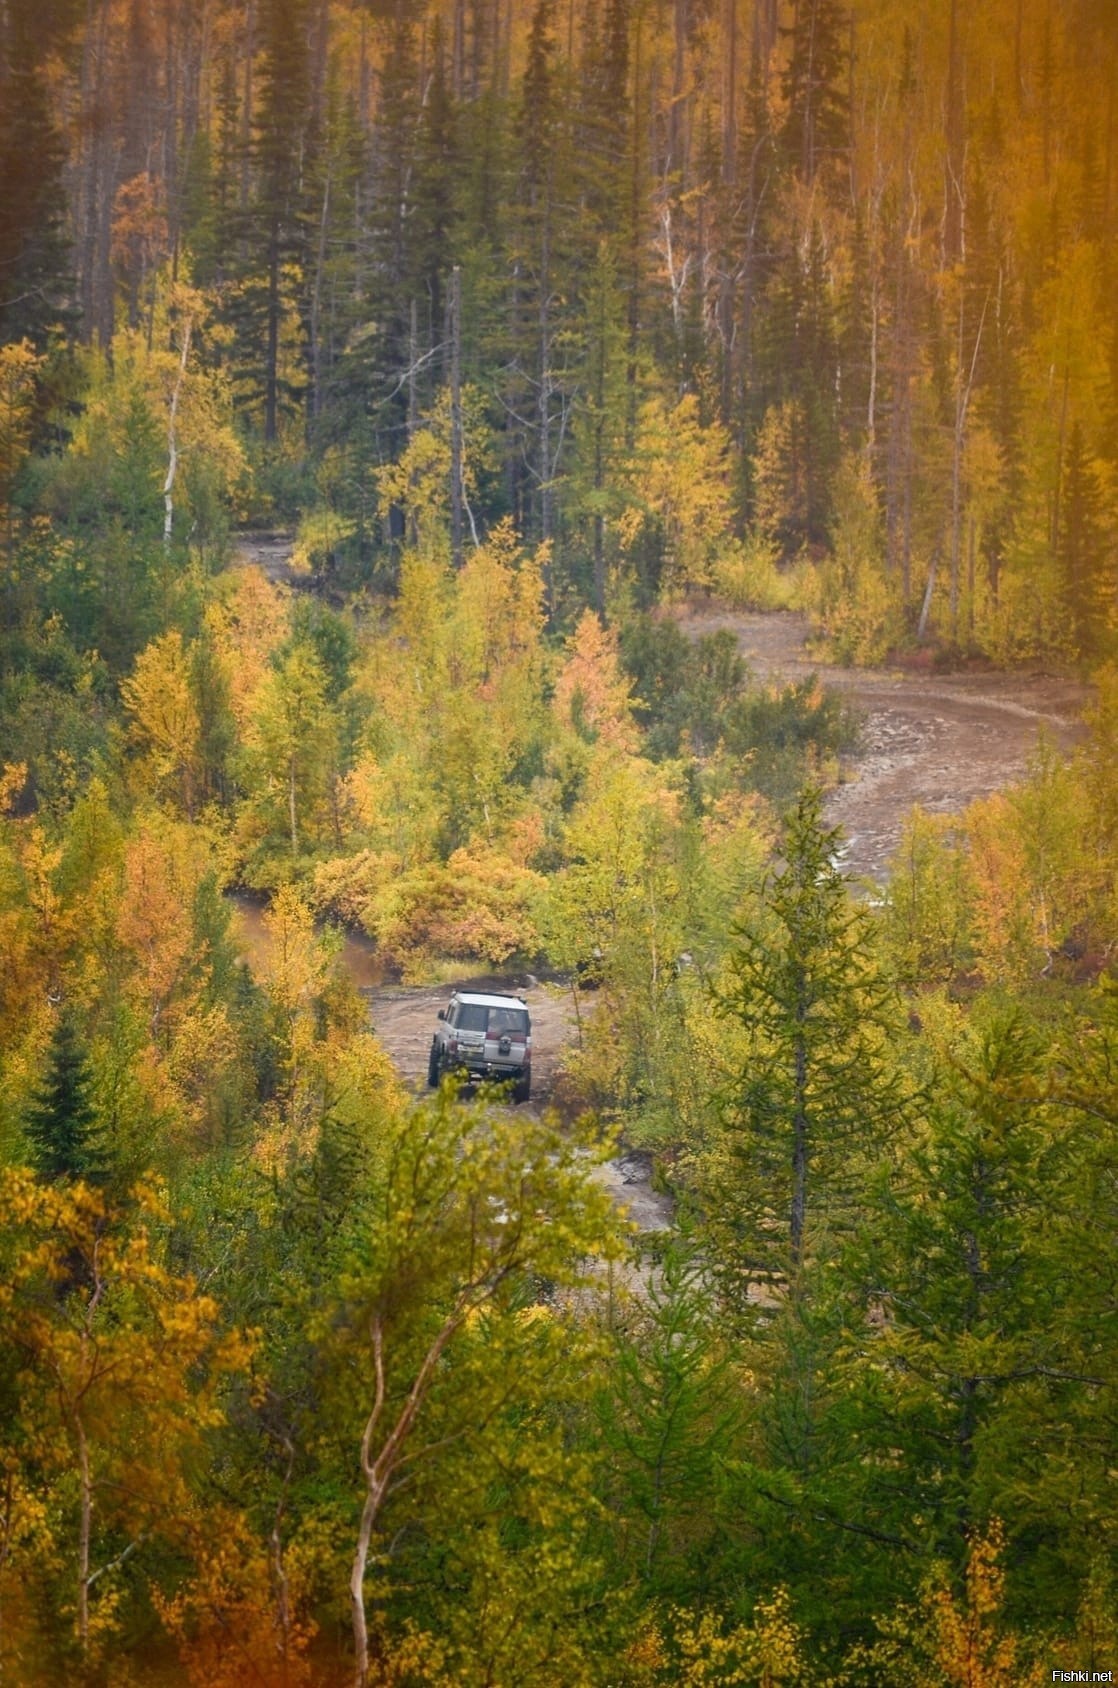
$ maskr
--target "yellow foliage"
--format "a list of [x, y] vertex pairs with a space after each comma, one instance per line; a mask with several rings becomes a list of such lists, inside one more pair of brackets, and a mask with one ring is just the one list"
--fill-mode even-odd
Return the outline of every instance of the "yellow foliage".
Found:
[[1032, 1664], [1025, 1656], [1020, 1639], [1006, 1630], [1002, 1618], [1005, 1576], [1000, 1562], [1006, 1546], [1002, 1523], [994, 1519], [984, 1531], [974, 1533], [970, 1542], [963, 1594], [957, 1596], [951, 1589], [946, 1568], [939, 1565], [925, 1584], [918, 1603], [878, 1622], [882, 1639], [866, 1647], [856, 1646], [848, 1655], [838, 1682], [871, 1680], [907, 1688], [1039, 1688], [1050, 1680], [1050, 1665]]
[[308, 574], [331, 559], [336, 549], [345, 544], [357, 530], [353, 519], [341, 515], [329, 507], [322, 507], [309, 512], [301, 518], [290, 561], [291, 569], [297, 574]]
[[546, 552], [525, 558], [512, 522], [506, 518], [495, 527], [484, 545], [471, 553], [457, 576], [452, 663], [461, 667], [463, 678], [483, 686], [514, 660], [536, 657], [544, 619], [542, 565]]
[[617, 520], [622, 551], [630, 549], [641, 531], [649, 522], [657, 523], [663, 538], [662, 586], [666, 594], [710, 584], [715, 557], [730, 535], [732, 514], [728, 431], [719, 423], [702, 424], [697, 395], [687, 393], [671, 408], [659, 396], [646, 402], [640, 412], [635, 453], [630, 466], [635, 501]]
[[730, 1685], [751, 1685], [755, 1688], [778, 1688], [782, 1684], [808, 1681], [803, 1652], [804, 1633], [791, 1618], [789, 1593], [778, 1587], [769, 1598], [758, 1602], [754, 1622], [728, 1628], [718, 1614], [675, 1609], [667, 1626], [649, 1626], [627, 1652], [625, 1685], [662, 1684], [677, 1688], [726, 1688]]
[[763, 611], [791, 609], [799, 607], [803, 584], [799, 570], [778, 571], [779, 551], [774, 542], [754, 533], [744, 541], [730, 539], [720, 546], [711, 568], [711, 583], [716, 593], [735, 607]]
[[154, 1604], [165, 1629], [175, 1639], [186, 1680], [196, 1688], [239, 1688], [248, 1681], [265, 1688], [297, 1688], [314, 1680], [306, 1652], [317, 1628], [306, 1612], [306, 1577], [298, 1553], [269, 1554], [241, 1515], [226, 1506], [210, 1509], [190, 1526], [189, 1539], [194, 1552], [194, 1573], [184, 1587], [171, 1596], [155, 1590]]
[[118, 940], [132, 953], [137, 964], [136, 982], [146, 1007], [152, 1036], [157, 1036], [178, 989], [185, 986], [193, 958], [192, 902], [197, 883], [197, 841], [168, 830], [153, 818], [127, 845], [124, 860], [124, 878], [116, 928]]
[[533, 954], [540, 946], [535, 908], [545, 888], [544, 878], [481, 839], [453, 852], [445, 865], [432, 861], [382, 885], [367, 903], [363, 920], [386, 956], [419, 973], [436, 957], [480, 959], [498, 966], [517, 953]]
[[253, 700], [266, 671], [271, 653], [288, 637], [287, 600], [281, 589], [273, 585], [259, 567], [249, 566], [232, 572], [226, 594], [206, 609], [206, 623], [229, 682], [231, 706], [239, 728], [244, 731], [251, 717]]
[[12, 536], [12, 516], [9, 498], [14, 482], [30, 450], [36, 382], [44, 360], [27, 339], [0, 345], [0, 509], [5, 515], [6, 541], [10, 548]]
[[271, 943], [260, 975], [269, 993], [290, 1024], [313, 1013], [315, 999], [323, 989], [332, 967], [332, 958], [316, 934], [311, 911], [295, 886], [282, 886], [264, 915], [264, 925]]
[[28, 769], [26, 763], [4, 764], [0, 772], [0, 814], [7, 813], [18, 801], [26, 786]]
[[[72, 1623], [84, 1657], [91, 1661], [115, 1629], [121, 1566], [149, 1534], [174, 1539], [191, 1509], [186, 1475], [204, 1434], [221, 1420], [218, 1389], [223, 1375], [245, 1369], [252, 1344], [246, 1336], [219, 1334], [217, 1305], [188, 1277], [174, 1275], [157, 1260], [143, 1217], [127, 1228], [111, 1219], [100, 1196], [81, 1184], [42, 1186], [24, 1168], [0, 1171], [0, 1361], [19, 1402], [13, 1422], [0, 1426], [0, 1467], [13, 1475], [7, 1494], [20, 1497], [1, 1517], [7, 1551], [0, 1555], [0, 1598], [7, 1578], [34, 1576], [49, 1516], [66, 1593], [64, 1608], [52, 1615]], [[152, 1192], [141, 1192], [140, 1213], [152, 1212]]]
[[193, 816], [200, 777], [199, 735], [202, 726], [190, 684], [189, 669], [179, 631], [171, 631], [158, 637], [137, 657], [133, 673], [121, 683], [121, 695], [131, 719], [130, 736], [146, 751], [143, 789], [154, 795], [168, 782], [172, 783], [184, 812]]

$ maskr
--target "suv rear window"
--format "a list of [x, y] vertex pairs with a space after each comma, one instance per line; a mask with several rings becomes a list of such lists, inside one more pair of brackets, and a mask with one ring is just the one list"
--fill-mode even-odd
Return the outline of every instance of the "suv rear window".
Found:
[[484, 1005], [463, 1003], [459, 1004], [455, 1020], [455, 1028], [471, 1031], [485, 1031], [488, 1009]]
[[510, 1033], [528, 1035], [528, 1014], [523, 1008], [489, 1008], [488, 1032], [492, 1037]]

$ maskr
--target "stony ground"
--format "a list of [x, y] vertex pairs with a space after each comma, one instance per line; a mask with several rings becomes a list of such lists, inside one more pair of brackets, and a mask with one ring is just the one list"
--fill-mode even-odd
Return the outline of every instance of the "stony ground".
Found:
[[683, 613], [680, 624], [694, 636], [723, 627], [732, 630], [754, 675], [777, 685], [813, 674], [852, 703], [862, 720], [859, 748], [844, 767], [844, 778], [827, 800], [827, 819], [845, 833], [844, 867], [853, 876], [883, 881], [907, 814], [916, 803], [933, 812], [954, 812], [1022, 777], [1042, 732], [1065, 751], [1082, 735], [1081, 716], [1090, 696], [1087, 688], [1073, 680], [1041, 672], [971, 671], [951, 673], [849, 670], [817, 661], [808, 647], [806, 618], [792, 613], [757, 614], [704, 607]]

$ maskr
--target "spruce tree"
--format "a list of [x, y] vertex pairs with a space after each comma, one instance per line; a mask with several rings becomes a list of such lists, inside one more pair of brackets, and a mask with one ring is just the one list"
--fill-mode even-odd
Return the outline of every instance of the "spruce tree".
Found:
[[700, 1164], [699, 1196], [725, 1310], [739, 1327], [747, 1369], [757, 1381], [749, 1453], [737, 1469], [739, 1507], [750, 1517], [761, 1541], [755, 1573], [766, 1583], [785, 1583], [820, 1625], [848, 1623], [856, 1613], [849, 1589], [867, 1587], [865, 1560], [887, 1542], [905, 1544], [866, 1512], [866, 1446], [851, 1446], [847, 1353], [860, 1332], [850, 1324], [851, 1284], [844, 1257], [867, 1206], [874, 1171], [909, 1111], [906, 1089], [889, 1056], [899, 1006], [875, 959], [869, 915], [852, 903], [836, 861], [841, 835], [821, 822], [821, 792], [808, 787], [785, 819], [778, 859], [763, 888], [759, 914], [738, 928], [717, 1006], [726, 1019], [735, 1072], [723, 1093], [721, 1130]]
[[785, 819], [779, 862], [766, 881], [760, 918], [737, 928], [726, 982], [717, 1000], [718, 1011], [744, 1032], [744, 1060], [725, 1093], [719, 1173], [722, 1242], [737, 1276], [800, 1286], [806, 1268], [827, 1255], [830, 1236], [844, 1229], [859, 1198], [858, 1178], [904, 1112], [904, 1093], [885, 1056], [894, 1013], [893, 993], [875, 964], [868, 915], [852, 905], [836, 860], [841, 835], [821, 822], [821, 792], [809, 786]]
[[27, 337], [42, 347], [53, 328], [73, 328], [73, 282], [65, 231], [64, 146], [52, 113], [43, 62], [70, 19], [68, 6], [35, 7], [30, 0], [14, 0], [0, 29], [0, 244], [0, 343]]
[[63, 1009], [52, 1034], [44, 1080], [26, 1116], [25, 1128], [30, 1147], [32, 1164], [42, 1179], [53, 1182], [66, 1178], [96, 1181], [103, 1177], [106, 1169], [104, 1151], [98, 1140], [97, 1115], [91, 1097], [91, 1073], [74, 1013]]
[[281, 398], [280, 333], [285, 307], [283, 272], [287, 265], [298, 265], [301, 278], [305, 268], [305, 225], [302, 196], [306, 160], [304, 154], [309, 99], [305, 6], [298, 0], [269, 0], [263, 14], [265, 45], [262, 74], [262, 105], [258, 143], [259, 187], [257, 213], [264, 244], [266, 272], [264, 394], [264, 438], [269, 443], [277, 438]]
[[1114, 1166], [1112, 1044], [1092, 1071], [1093, 1046], [1108, 1043], [1105, 1025], [1081, 1023], [1075, 1065], [1062, 1077], [1058, 1054], [1018, 1010], [990, 1009], [980, 1001], [933, 1074], [931, 1105], [897, 1166], [881, 1169], [871, 1212], [846, 1264], [845, 1276], [860, 1283], [864, 1315], [849, 1374], [848, 1408], [854, 1448], [891, 1448], [891, 1457], [863, 1470], [865, 1518], [962, 1567], [970, 1533], [996, 1515], [1008, 1522], [1017, 1587], [1032, 1616], [1050, 1617], [1090, 1566], [1089, 1542], [1105, 1534], [1111, 1512], [1104, 1450], [1112, 1446], [1114, 1401], [1113, 1200], [1096, 1180], [1101, 1165]]
[[1077, 648], [1082, 655], [1098, 654], [1118, 610], [1118, 595], [1104, 523], [1101, 486], [1084, 441], [1080, 423], [1073, 424], [1065, 457], [1057, 555], [1061, 570], [1063, 591]]
[[850, 115], [847, 91], [849, 72], [849, 14], [834, 0], [801, 0], [790, 31], [791, 50], [784, 78], [784, 95], [788, 105], [783, 139], [789, 160], [806, 184], [812, 184], [825, 165], [833, 176], [839, 176], [835, 166], [841, 163], [850, 148]]
[[734, 1520], [723, 1512], [721, 1470], [741, 1432], [742, 1394], [721, 1336], [717, 1309], [691, 1241], [685, 1235], [673, 1241], [628, 1318], [610, 1333], [614, 1348], [606, 1386], [597, 1404], [598, 1426], [608, 1459], [612, 1522], [610, 1536], [620, 1566], [653, 1597], [683, 1603], [709, 1596], [711, 1579], [731, 1561], [727, 1538]]

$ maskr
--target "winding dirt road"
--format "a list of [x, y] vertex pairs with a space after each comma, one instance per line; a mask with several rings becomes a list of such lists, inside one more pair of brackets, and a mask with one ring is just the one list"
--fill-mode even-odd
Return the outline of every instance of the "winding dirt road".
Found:
[[1022, 777], [1042, 732], [1060, 749], [1068, 752], [1082, 735], [1081, 717], [1091, 693], [1077, 681], [1048, 674], [986, 670], [951, 674], [846, 669], [815, 660], [807, 645], [807, 618], [787, 612], [764, 614], [703, 608], [681, 616], [680, 625], [693, 637], [722, 628], [731, 629], [755, 677], [780, 685], [812, 675], [850, 701], [863, 718], [859, 747], [846, 761], [844, 781], [829, 795], [826, 812], [829, 822], [844, 829], [843, 865], [850, 876], [883, 882], [906, 817], [916, 803], [930, 811], [952, 813]]
[[[1090, 699], [1089, 689], [1075, 680], [1037, 671], [1003, 672], [989, 669], [949, 674], [847, 669], [816, 660], [809, 648], [807, 618], [791, 612], [752, 613], [705, 605], [681, 613], [680, 626], [693, 637], [725, 627], [733, 632], [754, 676], [763, 681], [781, 685], [813, 674], [852, 703], [862, 718], [859, 748], [845, 762], [843, 779], [827, 800], [827, 819], [845, 833], [844, 866], [851, 877], [883, 882], [907, 815], [917, 803], [931, 812], [952, 813], [1022, 777], [1042, 732], [1061, 750], [1068, 752], [1082, 735], [1081, 716]], [[275, 582], [307, 589], [311, 582], [291, 570], [292, 535], [278, 532], [244, 536], [239, 543], [239, 560], [259, 566]]]

